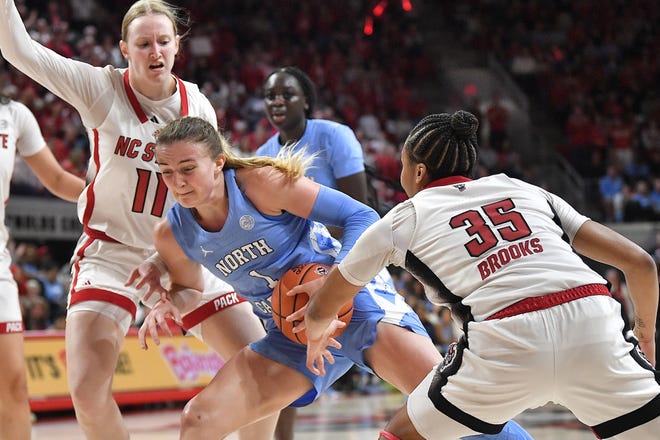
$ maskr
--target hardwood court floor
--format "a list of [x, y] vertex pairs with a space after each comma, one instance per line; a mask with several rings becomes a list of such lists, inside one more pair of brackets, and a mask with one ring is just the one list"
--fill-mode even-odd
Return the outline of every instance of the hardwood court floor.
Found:
[[[377, 440], [379, 429], [383, 427], [393, 412], [403, 404], [404, 397], [396, 392], [378, 393], [366, 395], [334, 392], [323, 396], [310, 406], [299, 410], [296, 426], [295, 440]], [[537, 440], [591, 440], [595, 438], [592, 433], [563, 408], [553, 405], [549, 405], [542, 408], [525, 412], [515, 419]], [[130, 431], [132, 440], [177, 440], [178, 434], [180, 408], [169, 409], [125, 411], [125, 418]], [[33, 427], [33, 440], [84, 440], [72, 414], [65, 414], [57, 417], [43, 415], [39, 416]], [[230, 440], [236, 440], [236, 436], [231, 436]]]

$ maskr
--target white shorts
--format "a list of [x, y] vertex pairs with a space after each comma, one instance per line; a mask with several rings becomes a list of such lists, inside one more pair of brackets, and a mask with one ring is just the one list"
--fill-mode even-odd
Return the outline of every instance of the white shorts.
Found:
[[657, 439], [660, 431], [660, 376], [642, 356], [635, 346], [624, 339], [619, 303], [607, 296], [589, 296], [553, 307], [501, 319], [469, 323], [467, 337], [451, 349], [442, 365], [435, 368], [411, 394], [407, 404], [407, 411], [417, 430], [423, 437], [437, 439], [453, 439], [478, 432], [490, 434], [498, 431], [498, 427], [525, 410], [554, 402], [571, 410], [577, 419], [605, 438], [618, 434], [620, 439]]
[[[84, 234], [79, 241], [72, 260], [72, 278], [68, 301], [68, 314], [83, 310], [101, 313], [116, 322], [125, 335], [135, 318], [138, 305], [146, 291], [146, 287], [138, 291], [132, 286], [124, 286], [131, 271], [149, 257], [155, 251], [130, 247], [119, 243], [91, 238]], [[244, 301], [234, 292], [231, 286], [204, 269], [204, 288], [201, 302], [197, 308], [183, 316], [184, 328], [202, 340], [200, 327], [203, 320], [218, 311]], [[152, 295], [146, 303], [147, 306], [153, 305], [158, 299], [157, 295]], [[163, 286], [169, 286], [169, 279], [165, 274], [161, 280]]]
[[10, 270], [11, 260], [11, 255], [5, 246], [0, 253], [0, 334], [11, 333], [19, 333], [23, 332], [23, 322], [19, 298], [17, 285]]

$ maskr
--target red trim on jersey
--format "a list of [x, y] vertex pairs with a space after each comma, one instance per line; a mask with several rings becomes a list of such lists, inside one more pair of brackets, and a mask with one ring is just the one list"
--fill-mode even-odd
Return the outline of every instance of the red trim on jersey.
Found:
[[118, 241], [110, 237], [104, 232], [95, 230], [84, 225], [83, 229], [85, 234], [89, 236], [90, 238], [94, 239], [108, 242], [119, 243]]
[[486, 320], [499, 319], [514, 316], [525, 313], [546, 309], [578, 299], [589, 296], [600, 295], [611, 296], [611, 294], [606, 286], [602, 284], [588, 284], [582, 286], [537, 297], [532, 297], [521, 300], [505, 308], [486, 318]]
[[208, 317], [218, 312], [240, 303], [247, 301], [235, 292], [226, 292], [189, 313], [182, 318], [182, 325], [184, 329], [188, 330], [201, 322]]
[[123, 79], [124, 87], [130, 103], [136, 115], [141, 123], [145, 123], [148, 119], [146, 114], [140, 105], [138, 100], [130, 85], [128, 68], [124, 73]]
[[[126, 93], [130, 103], [136, 115], [141, 123], [147, 122], [148, 118], [146, 114], [140, 105], [138, 100], [130, 84], [128, 69], [124, 71], [123, 81]], [[185, 86], [182, 80], [173, 74], [173, 76], [177, 82], [181, 101], [181, 117], [188, 116], [189, 112], [189, 105], [187, 93]]]
[[181, 117], [188, 116], [189, 112], [189, 108], [188, 97], [186, 89], [184, 84], [182, 80], [175, 75], [173, 75], [177, 81], [179, 87], [179, 91], [181, 96]]
[[433, 187], [450, 185], [452, 184], [461, 183], [465, 182], [472, 181], [472, 179], [462, 176], [450, 176], [443, 178], [437, 179], [426, 184], [422, 189], [425, 189]]
[[23, 333], [24, 329], [23, 322], [21, 321], [13, 321], [9, 322], [4, 322], [0, 323], [0, 334]]
[[91, 300], [96, 300], [106, 302], [117, 305], [130, 313], [134, 319], [136, 312], [136, 306], [131, 300], [117, 293], [95, 288], [91, 288], [80, 290], [75, 290], [78, 285], [78, 277], [80, 270], [80, 261], [83, 260], [85, 251], [97, 238], [90, 236], [89, 237], [76, 253], [77, 258], [73, 266], [73, 273], [71, 285], [71, 293], [68, 306], [84, 301]]
[[85, 301], [93, 300], [105, 302], [113, 304], [131, 313], [132, 317], [135, 318], [136, 312], [136, 307], [132, 300], [117, 293], [95, 288], [89, 288], [77, 291], [72, 289], [69, 306]]

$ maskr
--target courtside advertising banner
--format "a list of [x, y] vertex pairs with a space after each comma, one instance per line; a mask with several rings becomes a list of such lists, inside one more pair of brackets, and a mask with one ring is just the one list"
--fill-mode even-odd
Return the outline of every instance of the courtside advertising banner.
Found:
[[[196, 338], [183, 336], [161, 337], [161, 343], [158, 347], [151, 340], [148, 351], [141, 350], [136, 333], [132, 333], [127, 336], [116, 366], [113, 384], [113, 393], [119, 403], [133, 404], [162, 401], [187, 400], [209, 383], [224, 362], [219, 356]], [[64, 336], [63, 332], [25, 332], [25, 355], [30, 399], [33, 410], [51, 410], [72, 408], [66, 377], [66, 362]]]

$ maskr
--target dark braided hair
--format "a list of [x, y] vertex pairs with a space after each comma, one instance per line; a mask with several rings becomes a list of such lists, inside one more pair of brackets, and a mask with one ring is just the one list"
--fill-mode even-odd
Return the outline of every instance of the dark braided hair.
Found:
[[285, 66], [275, 70], [268, 75], [264, 81], [264, 83], [273, 75], [277, 73], [286, 73], [296, 78], [302, 90], [307, 102], [308, 106], [305, 112], [306, 118], [310, 119], [312, 118], [317, 99], [317, 95], [315, 85], [309, 76], [303, 71], [297, 67], [293, 66]]
[[410, 132], [403, 147], [411, 160], [417, 163], [423, 163], [428, 169], [431, 180], [452, 176], [460, 176], [471, 177], [477, 164], [478, 150], [477, 132], [478, 120], [473, 114], [463, 110], [459, 110], [451, 115], [447, 113], [427, 115]]

